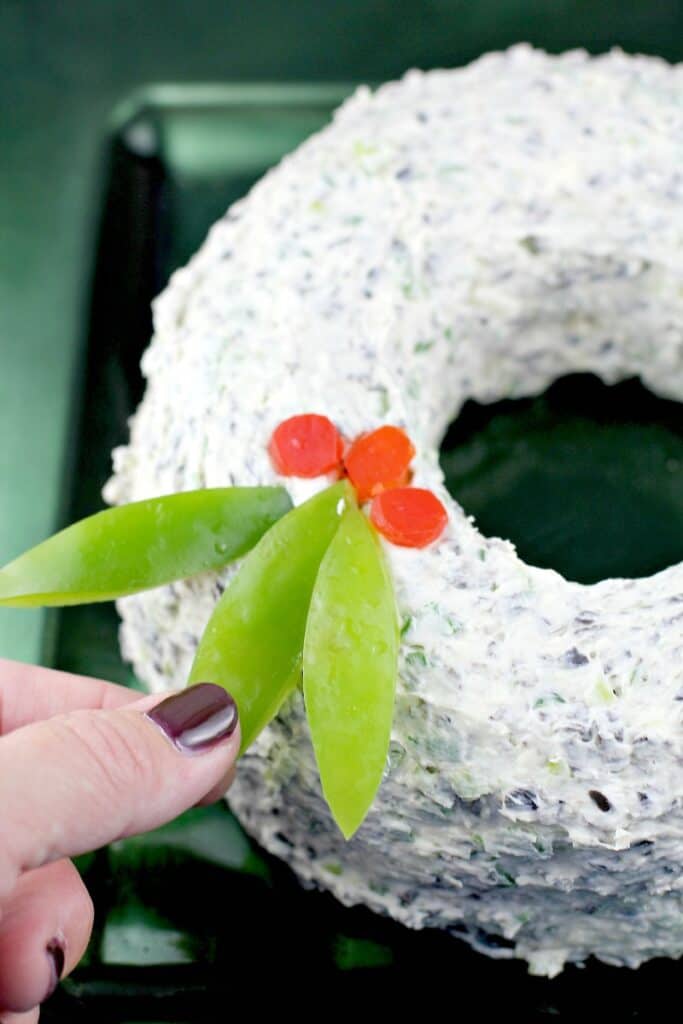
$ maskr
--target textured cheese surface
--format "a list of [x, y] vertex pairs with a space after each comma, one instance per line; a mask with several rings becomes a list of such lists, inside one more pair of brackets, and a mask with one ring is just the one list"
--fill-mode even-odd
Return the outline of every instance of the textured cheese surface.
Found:
[[[155, 337], [143, 361], [149, 387], [106, 492], [112, 503], [196, 487], [273, 483], [266, 443], [279, 420], [304, 410], [327, 414], [350, 436], [385, 422], [404, 425], [418, 448], [415, 484], [436, 490], [451, 513], [445, 537], [423, 552], [388, 547], [404, 629], [391, 756], [378, 799], [358, 835], [346, 845], [323, 803], [299, 693], [244, 759], [230, 801], [245, 826], [266, 847], [288, 861], [303, 880], [330, 889], [345, 903], [363, 902], [412, 926], [448, 928], [492, 955], [527, 957], [534, 972], [551, 974], [592, 954], [612, 963], [637, 964], [648, 957], [683, 953], [683, 568], [677, 565], [650, 578], [580, 585], [524, 564], [505, 540], [484, 538], [444, 488], [436, 454], [441, 437], [468, 397], [483, 401], [538, 393], [560, 374], [592, 370], [609, 383], [637, 374], [655, 393], [681, 400], [683, 391], [683, 68], [616, 52], [596, 59], [577, 51], [556, 58], [520, 46], [456, 71], [413, 72], [373, 93], [363, 88], [338, 111], [331, 126], [305, 143], [216, 224], [201, 250], [155, 303]], [[230, 573], [226, 571], [121, 601], [123, 651], [152, 690], [183, 685], [203, 626]], [[296, 501], [326, 481], [292, 487]]]

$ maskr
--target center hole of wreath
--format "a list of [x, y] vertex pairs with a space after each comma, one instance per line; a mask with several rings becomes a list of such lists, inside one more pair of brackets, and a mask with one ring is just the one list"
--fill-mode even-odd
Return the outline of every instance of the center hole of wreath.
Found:
[[439, 455], [449, 489], [483, 534], [511, 539], [523, 560], [538, 567], [552, 568], [571, 580], [588, 584], [610, 577], [642, 578], [683, 560], [683, 417], [680, 403], [656, 397], [635, 379], [610, 387], [591, 374], [562, 377], [538, 398], [504, 401], [487, 406], [469, 401], [447, 431]]

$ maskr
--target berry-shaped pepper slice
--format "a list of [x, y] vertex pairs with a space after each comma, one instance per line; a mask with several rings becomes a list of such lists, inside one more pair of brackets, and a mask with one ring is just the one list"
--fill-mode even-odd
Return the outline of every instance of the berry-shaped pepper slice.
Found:
[[344, 465], [349, 478], [356, 489], [359, 501], [363, 502], [384, 491], [405, 485], [409, 481], [410, 475], [409, 465], [415, 454], [415, 449], [406, 433], [400, 428], [393, 426], [383, 426], [369, 433], [362, 435], [353, 442], [344, 458]]
[[423, 548], [437, 539], [443, 531], [448, 521], [448, 514], [443, 504], [431, 491], [418, 488], [404, 487], [380, 493], [374, 500], [371, 509], [371, 520], [379, 532], [392, 543], [402, 547]]
[[307, 478], [314, 478], [340, 469], [344, 446], [342, 437], [332, 422], [325, 416], [314, 414], [303, 414], [294, 416], [280, 423], [273, 433], [268, 448], [269, 453], [275, 469], [280, 475]]

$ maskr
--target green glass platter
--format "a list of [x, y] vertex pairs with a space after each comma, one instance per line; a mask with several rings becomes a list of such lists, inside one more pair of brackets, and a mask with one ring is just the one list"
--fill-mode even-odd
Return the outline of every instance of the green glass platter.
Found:
[[[226, 806], [195, 810], [150, 836], [123, 841], [82, 859], [79, 865], [96, 902], [97, 922], [88, 957], [46, 1008], [44, 1021], [219, 1021], [230, 1012], [236, 981], [250, 988], [256, 979], [286, 995], [284, 1010], [323, 979], [330, 993], [350, 1002], [381, 996], [383, 1009], [400, 1008], [407, 981], [435, 1008], [447, 987], [478, 992], [478, 1018], [503, 1019], [513, 1007], [529, 1020], [575, 1019], [589, 1004], [594, 1015], [623, 1020], [636, 1019], [667, 991], [674, 999], [678, 965], [658, 960], [633, 973], [593, 963], [583, 970], [570, 969], [553, 981], [529, 977], [523, 964], [482, 957], [451, 936], [433, 932], [415, 933], [362, 908], [343, 908], [327, 894], [303, 890], [289, 871], [248, 840]], [[150, 301], [201, 243], [210, 225], [279, 158], [324, 124], [349, 88], [342, 86], [159, 86], [137, 94], [117, 110], [105, 155], [100, 218], [84, 357], [70, 368], [71, 491], [59, 514], [65, 522], [99, 510], [101, 488], [109, 473], [111, 449], [127, 439], [127, 421], [144, 392], [138, 363], [151, 335]], [[542, 397], [484, 407], [469, 403], [444, 439], [442, 461], [451, 490], [487, 533], [510, 537], [526, 559], [586, 583], [608, 575], [644, 575], [683, 559], [683, 428], [680, 405], [655, 399], [635, 380], [608, 389], [593, 377], [580, 375], [560, 381]], [[59, 668], [139, 685], [119, 656], [115, 608], [98, 605], [49, 613], [4, 613], [0, 618], [0, 651], [42, 660]], [[40, 537], [0, 536], [7, 559]], [[504, 940], [481, 936], [499, 954]]]

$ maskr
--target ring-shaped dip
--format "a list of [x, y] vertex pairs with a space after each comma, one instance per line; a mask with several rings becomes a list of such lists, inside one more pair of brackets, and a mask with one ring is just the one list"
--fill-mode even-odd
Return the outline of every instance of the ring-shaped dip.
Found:
[[[156, 337], [143, 362], [149, 384], [128, 447], [118, 450], [107, 496], [113, 503], [202, 486], [266, 484], [276, 479], [266, 449], [271, 430], [286, 417], [306, 410], [327, 415], [350, 437], [385, 422], [404, 426], [417, 447], [414, 484], [435, 490], [450, 511], [442, 539], [421, 552], [387, 546], [404, 628], [390, 763], [374, 807], [356, 837], [345, 845], [324, 804], [298, 692], [242, 761], [230, 802], [247, 829], [307, 881], [330, 889], [345, 903], [363, 902], [414, 927], [449, 928], [491, 955], [525, 957], [535, 972], [550, 974], [593, 953], [608, 962], [635, 965], [651, 956], [683, 953], [683, 565], [644, 579], [608, 579], [588, 587], [523, 563], [509, 542], [484, 536], [444, 488], [438, 457], [439, 442], [463, 403], [537, 394], [562, 374], [590, 370], [609, 384], [637, 374], [655, 394], [683, 399], [683, 70], [658, 60], [615, 53], [594, 59], [579, 51], [552, 58], [522, 45], [455, 71], [413, 72], [373, 93], [361, 88], [332, 121], [266, 177], [214, 227], [202, 249], [156, 303]], [[121, 601], [123, 649], [141, 678], [155, 690], [182, 685], [223, 578], [203, 577]], [[325, 483], [283, 481], [296, 499]]]

